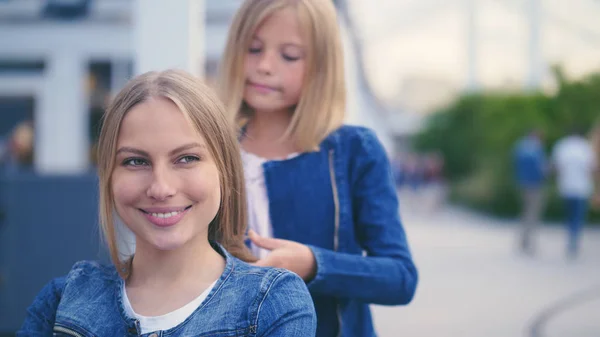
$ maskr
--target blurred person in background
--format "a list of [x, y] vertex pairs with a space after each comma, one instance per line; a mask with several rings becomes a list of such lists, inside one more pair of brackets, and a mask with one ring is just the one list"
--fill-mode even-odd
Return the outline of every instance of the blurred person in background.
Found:
[[537, 130], [532, 130], [525, 136], [518, 141], [514, 150], [513, 157], [516, 181], [521, 195], [522, 209], [520, 232], [519, 247], [520, 251], [530, 255], [535, 253], [535, 249], [534, 238], [536, 233], [536, 229], [539, 225], [544, 206], [544, 188], [547, 176], [548, 164], [542, 141], [542, 132]]
[[592, 202], [593, 207], [600, 210], [600, 122], [597, 122], [591, 133], [591, 143], [595, 153], [596, 158], [595, 181], [595, 193]]
[[402, 154], [398, 153], [394, 156], [394, 158], [391, 162], [393, 173], [394, 178], [396, 185], [398, 192], [401, 188], [404, 182], [403, 160]]
[[446, 193], [444, 174], [444, 161], [443, 157], [440, 153], [434, 152], [432, 153], [424, 154], [422, 167], [423, 173], [423, 179], [425, 191], [425, 206], [427, 212], [435, 212], [441, 207], [445, 199]]
[[571, 133], [558, 141], [554, 147], [552, 157], [553, 165], [556, 172], [559, 192], [565, 203], [566, 213], [566, 221], [568, 233], [567, 251], [568, 257], [576, 257], [579, 252], [579, 238], [581, 230], [585, 223], [588, 209], [588, 204], [590, 199], [594, 193], [594, 176], [597, 169], [597, 158], [590, 142], [586, 139], [582, 130], [575, 127]]
[[404, 179], [404, 183], [408, 188], [411, 191], [415, 193], [419, 192], [420, 188], [422, 187], [424, 178], [423, 161], [419, 154], [414, 153], [410, 153], [405, 159], [403, 165]]
[[18, 124], [10, 133], [4, 141], [2, 145], [2, 150], [0, 150], [0, 166], [1, 164], [6, 172], [13, 172], [32, 165], [33, 163], [34, 132], [33, 121], [27, 120]]
[[370, 337], [376, 335], [369, 304], [399, 305], [411, 302], [416, 291], [418, 276], [399, 214], [398, 200], [392, 170], [385, 149], [373, 131], [363, 127], [343, 125], [346, 108], [346, 97], [342, 43], [336, 11], [332, 0], [248, 0], [243, 2], [231, 26], [221, 68], [220, 88], [231, 118], [241, 130], [239, 137], [247, 184], [251, 248], [261, 258], [256, 264], [286, 268], [298, 274], [305, 280], [312, 295], [317, 314], [317, 336]]

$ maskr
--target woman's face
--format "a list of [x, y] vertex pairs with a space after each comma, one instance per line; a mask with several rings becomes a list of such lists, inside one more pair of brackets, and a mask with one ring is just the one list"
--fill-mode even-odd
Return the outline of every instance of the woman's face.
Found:
[[203, 245], [207, 243], [209, 225], [219, 211], [221, 195], [219, 171], [208, 149], [203, 136], [199, 134], [174, 103], [164, 98], [152, 98], [137, 105], [128, 112], [122, 122], [118, 136], [115, 168], [112, 174], [111, 185], [116, 210], [126, 226], [136, 235], [136, 253], [142, 250], [174, 250], [186, 245], [199, 243]]

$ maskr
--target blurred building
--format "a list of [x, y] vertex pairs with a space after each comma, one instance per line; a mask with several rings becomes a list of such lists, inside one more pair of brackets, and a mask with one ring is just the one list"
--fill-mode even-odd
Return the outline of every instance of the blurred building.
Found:
[[39, 173], [81, 173], [89, 168], [90, 147], [96, 134], [97, 124], [103, 107], [112, 89], [117, 88], [130, 77], [132, 60], [130, 2], [113, 0], [93, 1], [86, 0], [66, 1], [5, 0], [0, 2], [0, 90], [0, 124], [4, 135], [19, 120], [30, 119], [34, 121], [36, 137], [34, 164]]
[[[215, 76], [232, 16], [240, 4], [241, 0], [195, 0], [163, 3], [170, 15], [166, 18], [160, 8], [162, 2], [123, 0], [1, 0], [0, 5], [0, 107], [0, 136], [8, 133], [19, 120], [33, 119], [36, 133], [34, 166], [38, 173], [65, 174], [86, 172], [94, 158], [89, 154], [98, 135], [100, 117], [109, 98], [136, 72], [136, 65], [143, 70], [155, 69], [157, 65], [164, 66], [174, 59], [178, 66], [177, 54], [186, 59], [187, 48], [197, 48], [191, 52], [202, 54], [197, 60], [199, 68], [195, 73], [206, 76], [209, 82]], [[370, 126], [377, 130], [390, 152], [392, 147], [384, 118], [385, 114], [369, 103], [369, 97], [354, 93], [359, 89], [356, 80], [350, 84], [348, 123]], [[198, 11], [195, 35], [183, 36], [187, 25], [191, 25], [186, 11], [188, 4], [193, 4]], [[352, 56], [351, 40], [345, 34], [349, 78], [356, 79], [356, 59]], [[182, 35], [180, 42], [170, 38], [169, 45], [152, 45], [160, 34]], [[185, 39], [190, 37], [199, 43], [191, 44]]]
[[[368, 79], [378, 96], [388, 105], [403, 114], [425, 114], [444, 106], [465, 90], [500, 90], [517, 91], [535, 88], [551, 91], [556, 87], [551, 67], [560, 64], [569, 78], [579, 78], [600, 69], [600, 1], [594, 0], [465, 0], [387, 0], [367, 1], [353, 0], [352, 15], [361, 34], [360, 39], [363, 43], [365, 64], [369, 65]], [[403, 130], [403, 123], [391, 123]]]

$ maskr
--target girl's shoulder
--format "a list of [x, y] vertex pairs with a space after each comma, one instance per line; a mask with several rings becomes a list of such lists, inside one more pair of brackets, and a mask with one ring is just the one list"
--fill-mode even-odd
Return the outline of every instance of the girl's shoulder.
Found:
[[383, 145], [376, 134], [372, 129], [363, 126], [343, 125], [334, 131], [323, 141], [322, 146], [327, 149], [333, 149], [352, 160], [367, 161], [374, 160], [387, 160], [387, 153]]
[[367, 139], [372, 138], [377, 138], [375, 133], [371, 128], [361, 126], [351, 125], [344, 124], [335, 130], [331, 132], [325, 141], [330, 141], [345, 142], [358, 141]]

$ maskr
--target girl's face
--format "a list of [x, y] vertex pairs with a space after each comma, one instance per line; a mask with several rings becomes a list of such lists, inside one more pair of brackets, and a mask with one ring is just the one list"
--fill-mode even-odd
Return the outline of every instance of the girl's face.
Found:
[[136, 236], [136, 254], [141, 250], [174, 250], [187, 244], [207, 244], [209, 222], [213, 220], [219, 209], [221, 194], [218, 170], [203, 138], [188, 121], [175, 104], [165, 98], [152, 98], [137, 105], [127, 113], [121, 125], [117, 143], [116, 165], [112, 175], [112, 191], [116, 210], [123, 221]]
[[302, 36], [296, 12], [291, 8], [286, 8], [272, 14], [268, 17], [258, 26], [245, 58], [245, 72], [246, 78], [244, 93], [244, 100], [253, 110], [266, 112], [287, 109], [297, 104], [301, 95], [305, 73], [307, 46]]

